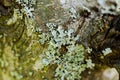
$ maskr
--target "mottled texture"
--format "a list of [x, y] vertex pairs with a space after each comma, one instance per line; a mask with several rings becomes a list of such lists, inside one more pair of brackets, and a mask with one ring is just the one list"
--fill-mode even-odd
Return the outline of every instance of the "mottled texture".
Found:
[[[61, 80], [68, 79], [66, 80], [81, 79], [88, 78], [88, 80], [94, 79], [95, 80], [100, 77], [99, 72], [103, 71], [109, 67], [115, 67], [120, 73], [120, 58], [119, 54], [120, 50], [119, 17], [119, 0], [94, 0], [96, 1], [88, 0], [49, 0], [37, 0], [37, 2], [34, 0], [18, 0], [14, 1], [8, 0], [0, 0], [0, 14], [1, 12], [0, 19], [0, 76], [0, 80], [46, 80], [44, 79], [52, 80], [56, 79], [57, 80]], [[105, 55], [103, 51], [107, 52], [106, 48], [111, 49], [111, 53]], [[93, 68], [93, 70], [90, 69]]]

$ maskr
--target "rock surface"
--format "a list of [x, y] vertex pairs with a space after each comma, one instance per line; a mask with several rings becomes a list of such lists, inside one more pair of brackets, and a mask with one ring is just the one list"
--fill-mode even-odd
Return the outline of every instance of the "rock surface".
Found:
[[[55, 72], [54, 71], [57, 66], [55, 65], [51, 65], [47, 67], [42, 71], [38, 68], [41, 64], [39, 61], [41, 57], [41, 53], [45, 50], [48, 45], [49, 44], [40, 44], [40, 37], [39, 39], [40, 34], [47, 33], [49, 29], [46, 29], [46, 24], [50, 22], [55, 24], [60, 25], [67, 31], [68, 29], [73, 28], [75, 31], [74, 35], [70, 33], [72, 32], [64, 32], [75, 37], [72, 38], [75, 38], [78, 34], [80, 39], [76, 41], [77, 42], [73, 44], [80, 44], [84, 45], [83, 49], [88, 49], [88, 47], [90, 51], [85, 50], [85, 59], [90, 58], [95, 65], [95, 68], [89, 72], [89, 70], [85, 71], [82, 76], [83, 80], [119, 80], [119, 76], [118, 71], [120, 74], [120, 58], [119, 54], [120, 50], [120, 41], [119, 37], [120, 37], [119, 31], [119, 27], [115, 28], [113, 27], [111, 31], [110, 29], [110, 33], [105, 39], [105, 36], [107, 32], [110, 28], [109, 22], [114, 22], [115, 26], [117, 22], [119, 25], [119, 19], [118, 21], [111, 21], [111, 19], [118, 19], [116, 18], [120, 16], [116, 16], [119, 12], [120, 5], [119, 0], [94, 0], [96, 1], [90, 0], [37, 0], [38, 1], [35, 7], [35, 14], [34, 12], [35, 21], [32, 16], [33, 16], [32, 11], [34, 11], [34, 8], [32, 8], [33, 2], [36, 0], [29, 0], [30, 1], [28, 4], [28, 0], [16, 0], [17, 1], [24, 1], [26, 2], [21, 2], [22, 5], [16, 2], [11, 2], [11, 0], [0, 0], [0, 77], [1, 75], [0, 80], [43, 80], [47, 79], [49, 80], [53, 80]], [[67, 52], [67, 47], [69, 47], [69, 43], [68, 45], [62, 45], [60, 49], [59, 50], [60, 54]], [[111, 51], [111, 53], [104, 56], [102, 52], [102, 50], [104, 50], [110, 47]], [[83, 68], [87, 62], [84, 61], [80, 64], [83, 64]], [[39, 27], [41, 27], [43, 31], [42, 30], [39, 34]], [[44, 39], [50, 38], [43, 35]], [[107, 68], [110, 67], [115, 67], [116, 69], [112, 68]], [[104, 69], [104, 65], [108, 67]], [[58, 29], [59, 33], [58, 34], [60, 33], [60, 28]], [[118, 29], [117, 31], [114, 31], [114, 29]], [[65, 59], [68, 61], [69, 57]], [[84, 67], [91, 67], [88, 65]], [[110, 16], [106, 15], [106, 14], [110, 14]], [[114, 16], [111, 16], [111, 13], [113, 15], [114, 13]], [[65, 31], [63, 29], [61, 33]], [[55, 31], [52, 33], [55, 35], [54, 33]], [[104, 14], [105, 13], [105, 16], [103, 16]], [[90, 63], [87, 64], [91, 64], [91, 61]], [[118, 72], [116, 71], [117, 68]], [[91, 14], [88, 13], [90, 12]], [[76, 62], [77, 64], [77, 59]], [[71, 63], [73, 62], [68, 62]]]

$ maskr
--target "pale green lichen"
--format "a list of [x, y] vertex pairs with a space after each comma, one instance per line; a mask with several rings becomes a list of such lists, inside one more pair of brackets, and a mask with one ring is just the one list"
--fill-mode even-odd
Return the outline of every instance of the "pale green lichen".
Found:
[[[47, 23], [46, 25], [49, 30], [50, 33], [39, 34], [42, 35], [38, 37], [40, 37], [40, 41], [42, 44], [46, 42], [48, 45], [46, 46], [48, 47], [43, 50], [42, 57], [40, 54], [40, 59], [38, 60], [34, 66], [34, 69], [38, 69], [42, 70], [43, 69], [47, 66], [52, 65], [50, 64], [55, 64], [57, 65], [57, 69], [56, 67], [54, 78], [55, 76], [55, 80], [66, 80], [64, 79], [71, 80], [77, 79], [80, 80], [81, 78], [81, 74], [86, 68], [90, 68], [90, 69], [94, 67], [94, 64], [93, 64], [91, 59], [85, 59], [84, 53], [85, 51], [84, 47], [80, 44], [76, 44], [76, 42], [79, 38], [79, 36], [73, 36], [74, 30], [75, 29], [64, 30], [62, 27], [62, 25], [58, 25], [58, 26], [52, 23]], [[68, 50], [66, 51], [60, 51], [61, 48], [63, 48], [63, 46]], [[50, 37], [47, 40], [45, 36], [45, 35]], [[86, 61], [86, 65], [85, 63]]]
[[79, 17], [79, 15], [76, 10], [76, 9], [72, 7], [72, 8], [69, 9], [70, 17], [74, 19]]
[[34, 11], [34, 7], [32, 7], [36, 4], [36, 0], [16, 0], [16, 2], [18, 2], [23, 8], [21, 10], [22, 14], [23, 13], [28, 17], [33, 18], [34, 17], [33, 13]]
[[104, 50], [102, 50], [102, 52], [104, 55], [105, 56], [109, 54], [109, 53], [113, 53], [112, 52], [111, 48], [107, 48]]
[[92, 48], [89, 47], [86, 49], [88, 53], [91, 53], [92, 52]]

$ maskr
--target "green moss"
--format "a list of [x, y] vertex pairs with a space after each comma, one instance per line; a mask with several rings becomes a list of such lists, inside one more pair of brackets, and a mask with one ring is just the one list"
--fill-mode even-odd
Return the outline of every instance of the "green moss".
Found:
[[[32, 69], [32, 65], [33, 67], [35, 60], [40, 56], [38, 56], [40, 52], [41, 52], [43, 48], [39, 43], [37, 36], [34, 30], [35, 26], [34, 23], [33, 18], [28, 18], [28, 17], [25, 13], [21, 13], [21, 8], [19, 9], [14, 9], [13, 11], [13, 15], [5, 16], [1, 16], [0, 23], [0, 35], [2, 35], [0, 39], [0, 76], [1, 76], [0, 80], [29, 80], [35, 78], [37, 80], [36, 78], [39, 74], [34, 75], [35, 73], [36, 72]], [[8, 25], [7, 23], [8, 21]], [[32, 71], [32, 75], [31, 73]], [[23, 16], [24, 15], [24, 18]]]

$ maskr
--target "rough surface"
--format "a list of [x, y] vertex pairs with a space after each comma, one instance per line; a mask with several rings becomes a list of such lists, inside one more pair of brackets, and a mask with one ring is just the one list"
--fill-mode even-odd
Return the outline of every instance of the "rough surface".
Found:
[[[120, 58], [119, 54], [120, 50], [120, 38], [119, 22], [120, 18], [119, 13], [119, 0], [94, 0], [96, 1], [88, 0], [48, 0], [33, 0], [14, 0], [16, 1], [8, 0], [0, 0], [0, 76], [0, 80], [58, 80], [72, 80], [76, 79], [81, 80], [90, 80], [94, 78], [94, 80], [102, 80], [106, 79], [111, 80], [115, 76], [114, 71], [112, 71], [114, 76], [108, 77], [106, 76], [109, 74], [106, 69], [109, 67], [115, 67], [119, 73], [120, 71]], [[114, 80], [118, 80], [118, 73], [116, 79]]]
[[106, 0], [93, 0], [95, 1], [91, 0], [83, 0], [85, 1], [81, 0], [59, 0], [62, 7], [66, 9], [72, 8], [73, 7], [77, 9], [85, 9], [91, 12], [95, 10], [96, 11], [98, 11], [102, 13], [103, 14], [104, 13], [115, 14], [119, 14], [120, 8], [119, 3], [120, 5], [120, 1], [118, 0], [108, 0], [110, 1]]

